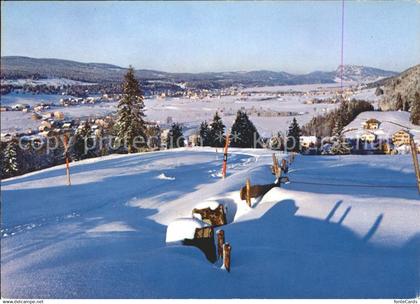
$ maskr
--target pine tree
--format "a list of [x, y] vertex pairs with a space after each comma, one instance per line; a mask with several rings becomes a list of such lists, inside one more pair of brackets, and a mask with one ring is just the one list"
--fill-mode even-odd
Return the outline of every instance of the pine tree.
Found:
[[147, 128], [146, 133], [148, 137], [148, 147], [152, 149], [159, 149], [161, 144], [161, 130], [159, 125], [152, 125]]
[[225, 127], [220, 116], [219, 116], [218, 112], [216, 112], [210, 125], [209, 136], [209, 142], [211, 146], [216, 147], [223, 147], [225, 143], [224, 131]]
[[379, 86], [376, 88], [375, 95], [378, 96], [385, 94], [384, 93], [383, 88], [382, 90]]
[[84, 124], [80, 125], [75, 134], [74, 143], [72, 149], [71, 156], [76, 160], [80, 160], [96, 156], [95, 153], [90, 149], [93, 147], [94, 141], [92, 137], [93, 133], [90, 125], [87, 120]]
[[144, 145], [146, 145], [146, 129], [144, 119], [145, 115], [143, 111], [144, 107], [143, 94], [139, 87], [139, 83], [135, 78], [134, 73], [134, 69], [130, 66], [127, 73], [124, 77], [123, 90], [123, 96], [118, 105], [118, 117], [115, 125], [117, 137], [119, 141], [124, 142], [127, 146], [128, 153], [133, 152], [136, 147], [134, 147], [136, 140], [137, 144], [142, 138]]
[[351, 148], [349, 144], [347, 142], [342, 134], [342, 131], [339, 132], [339, 133], [334, 136], [333, 144], [331, 148], [330, 152], [335, 155], [341, 155], [350, 154], [351, 150]]
[[341, 113], [338, 113], [336, 117], [335, 116], [334, 127], [332, 131], [332, 135], [334, 136], [338, 136], [342, 132], [344, 125], [343, 121], [343, 117]]
[[396, 102], [395, 107], [397, 111], [399, 110], [403, 110], [403, 105], [404, 107], [402, 97], [400, 93], [397, 94], [397, 98]]
[[412, 102], [410, 118], [411, 122], [416, 125], [420, 125], [420, 93], [416, 91], [414, 100]]
[[408, 112], [410, 108], [410, 104], [408, 100], [405, 100], [403, 107], [403, 111], [407, 111]]
[[287, 150], [290, 151], [295, 152], [299, 152], [300, 150], [300, 142], [301, 130], [297, 122], [296, 118], [293, 118], [293, 120], [289, 127], [289, 129], [287, 135]]
[[260, 136], [256, 128], [246, 113], [242, 111], [238, 111], [236, 118], [231, 130], [231, 147], [252, 148], [260, 148], [261, 146], [258, 140]]
[[207, 121], [203, 121], [200, 126], [199, 133], [201, 141], [201, 145], [204, 146], [210, 146], [212, 145], [212, 141], [210, 137], [211, 136], [210, 133], [209, 125], [208, 125]]
[[181, 125], [177, 123], [173, 123], [169, 132], [168, 135], [166, 143], [167, 144], [167, 148], [175, 148], [184, 147], [184, 139]]
[[7, 144], [5, 151], [4, 151], [2, 168], [5, 176], [12, 176], [18, 172], [17, 151], [17, 145], [18, 147], [16, 140], [12, 139]]

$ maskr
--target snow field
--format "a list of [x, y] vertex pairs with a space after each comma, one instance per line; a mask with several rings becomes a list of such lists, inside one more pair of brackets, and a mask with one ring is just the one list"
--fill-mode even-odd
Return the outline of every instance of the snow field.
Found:
[[[2, 237], [1, 241], [2, 295], [6, 297], [77, 298], [376, 298], [397, 298], [414, 297], [419, 293], [420, 228], [418, 222], [420, 207], [410, 156], [297, 156], [289, 171], [290, 184], [272, 190], [250, 208], [239, 197], [239, 190], [249, 177], [252, 184], [266, 184], [275, 181], [270, 169], [272, 150], [231, 149], [228, 161], [228, 177], [223, 180], [214, 175], [221, 170], [222, 154], [210, 148], [185, 148], [144, 154], [114, 155], [70, 164], [73, 186], [67, 187], [63, 165], [2, 181]], [[200, 250], [191, 246], [166, 245], [167, 226], [181, 218], [191, 218], [191, 210], [200, 204], [209, 205], [217, 203], [227, 206], [229, 224], [221, 228], [232, 247], [232, 263], [230, 274], [209, 262]], [[344, 183], [374, 185], [368, 188], [339, 186]], [[408, 186], [404, 188], [375, 187], [391, 184]]]

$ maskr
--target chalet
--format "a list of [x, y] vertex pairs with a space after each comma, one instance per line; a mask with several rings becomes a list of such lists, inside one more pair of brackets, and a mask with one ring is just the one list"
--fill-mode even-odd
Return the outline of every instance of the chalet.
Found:
[[363, 133], [360, 137], [361, 140], [367, 142], [374, 142], [377, 138], [377, 137], [374, 133], [370, 132], [367, 132]]
[[42, 115], [42, 119], [47, 120], [51, 118], [53, 114], [51, 113], [45, 113], [43, 114]]
[[72, 123], [70, 122], [65, 122], [64, 124], [63, 122], [62, 128], [65, 129], [70, 129], [72, 127]]
[[300, 139], [300, 144], [301, 148], [306, 149], [312, 148], [317, 146], [319, 143], [318, 138], [315, 136], [301, 136]]
[[64, 118], [64, 113], [59, 111], [55, 111], [53, 114], [55, 119], [59, 120], [63, 120]]
[[34, 113], [31, 115], [31, 119], [34, 120], [38, 120], [42, 118], [42, 116], [36, 113]]
[[19, 103], [12, 106], [13, 111], [14, 110], [21, 111], [25, 109], [29, 109], [31, 107], [27, 104]]
[[410, 135], [408, 131], [404, 130], [399, 130], [392, 135], [392, 139], [393, 143], [395, 146], [408, 145], [410, 144]]
[[38, 130], [41, 132], [51, 129], [52, 127], [51, 123], [47, 121], [42, 121], [40, 126], [39, 126]]
[[373, 118], [364, 122], [362, 125], [364, 129], [372, 130], [379, 129], [380, 123], [381, 122]]
[[191, 147], [198, 146], [200, 145], [200, 139], [199, 135], [195, 134], [193, 134], [188, 137], [188, 146], [193, 146]]

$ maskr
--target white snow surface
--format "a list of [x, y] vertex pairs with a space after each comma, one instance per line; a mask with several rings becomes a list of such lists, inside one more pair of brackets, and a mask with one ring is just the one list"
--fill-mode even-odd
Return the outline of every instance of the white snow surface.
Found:
[[[223, 96], [219, 99], [207, 97], [202, 99], [172, 98], [159, 99], [154, 97], [145, 99], [145, 109], [146, 119], [158, 122], [161, 126], [168, 127], [167, 119], [171, 118], [173, 122], [183, 123], [184, 135], [189, 135], [197, 131], [201, 122], [205, 120], [209, 121], [213, 119], [215, 112], [219, 112], [227, 128], [231, 127], [235, 119], [238, 110], [252, 111], [250, 118], [262, 136], [269, 137], [280, 131], [286, 132], [295, 115], [300, 126], [306, 124], [312, 117], [324, 114], [336, 108], [338, 104], [321, 103], [317, 104], [307, 104], [312, 98], [324, 99], [335, 97], [340, 90], [340, 84], [312, 84], [305, 85], [258, 87], [243, 89], [243, 93], [250, 94], [250, 96]], [[65, 107], [55, 107], [53, 111], [61, 111], [69, 119], [105, 116], [116, 112], [117, 102], [105, 102], [92, 105], [81, 105]], [[59, 99], [67, 96], [55, 95], [37, 95], [18, 93], [12, 93], [1, 96], [1, 104], [6, 105], [12, 105], [18, 103], [27, 103], [33, 105], [42, 101], [51, 102], [58, 104]], [[7, 124], [2, 125], [2, 132], [18, 129], [25, 130], [32, 126], [9, 119], [9, 112], [1, 112], [1, 120], [7, 120]], [[375, 89], [364, 89], [356, 93], [352, 97], [365, 99], [376, 105], [379, 98], [374, 93]], [[289, 112], [298, 113], [288, 116], [258, 116], [255, 111], [270, 112]], [[296, 94], [296, 92], [306, 92], [306, 95]], [[349, 86], [350, 82], [344, 85]]]
[[203, 222], [198, 219], [194, 218], [180, 218], [170, 223], [167, 228], [166, 238], [166, 242], [169, 243], [178, 242], [182, 241], [186, 239], [193, 239], [194, 237], [196, 228], [202, 228], [208, 226]]
[[[228, 160], [228, 176], [224, 179], [214, 177], [222, 165], [222, 155], [209, 148], [184, 148], [174, 150], [126, 155], [115, 155], [71, 163], [72, 186], [66, 186], [65, 166], [58, 166], [2, 181], [1, 295], [7, 298], [370, 298], [412, 298], [419, 294], [420, 230], [420, 203], [410, 156], [297, 156], [289, 171], [290, 183], [282, 188], [274, 188], [250, 208], [239, 197], [239, 190], [249, 177], [252, 184], [265, 184], [275, 181], [270, 169], [272, 150], [231, 149]], [[232, 245], [232, 265], [229, 273], [208, 262], [202, 252], [193, 246], [166, 245], [167, 225], [186, 220], [186, 227], [191, 227], [191, 210], [198, 205], [216, 202], [227, 207], [228, 225], [218, 228], [225, 230], [226, 241]], [[163, 172], [176, 179], [171, 181], [155, 178]], [[192, 229], [174, 230], [174, 240]]]
[[[360, 137], [367, 132], [375, 134], [379, 138], [386, 139], [391, 138], [394, 133], [400, 130], [408, 129], [414, 137], [416, 141], [420, 141], [420, 127], [415, 125], [410, 122], [410, 113], [405, 111], [387, 111], [383, 112], [379, 111], [369, 111], [360, 113], [349, 125], [344, 128], [344, 135], [349, 138], [355, 138]], [[380, 122], [379, 129], [373, 130], [364, 130], [362, 124], [370, 119], [375, 119]]]

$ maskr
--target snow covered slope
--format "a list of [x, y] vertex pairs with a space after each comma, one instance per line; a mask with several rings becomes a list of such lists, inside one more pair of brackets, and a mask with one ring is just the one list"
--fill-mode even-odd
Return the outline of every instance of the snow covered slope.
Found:
[[348, 125], [344, 128], [345, 136], [349, 138], [356, 138], [367, 132], [365, 129], [364, 131], [362, 124], [370, 119], [377, 119], [380, 123], [379, 128], [375, 130], [369, 130], [367, 131], [374, 134], [379, 138], [386, 139], [391, 138], [394, 133], [400, 130], [405, 129], [404, 127], [408, 128], [411, 134], [413, 134], [416, 141], [420, 141], [420, 126], [413, 125], [410, 121], [410, 113], [405, 111], [367, 111], [360, 114]]
[[[229, 157], [228, 176], [224, 181], [219, 177], [222, 155], [214, 150], [197, 148], [128, 155], [114, 155], [71, 164], [72, 187], [66, 186], [63, 165], [3, 181], [2, 186], [1, 292], [3, 297], [80, 298], [231, 298], [386, 297], [390, 298], [413, 297], [419, 293], [420, 228], [418, 222], [420, 207], [410, 156], [297, 157], [290, 170], [291, 183], [280, 189], [274, 187], [261, 201], [255, 201], [252, 209], [239, 199], [239, 190], [249, 176], [252, 184], [273, 182], [270, 167], [272, 150], [233, 149]], [[207, 201], [221, 203], [228, 207], [228, 225], [223, 227], [227, 240], [232, 246], [232, 269], [229, 273], [208, 262], [203, 253], [194, 247], [165, 245], [166, 226], [179, 218], [191, 217], [191, 208]]]

